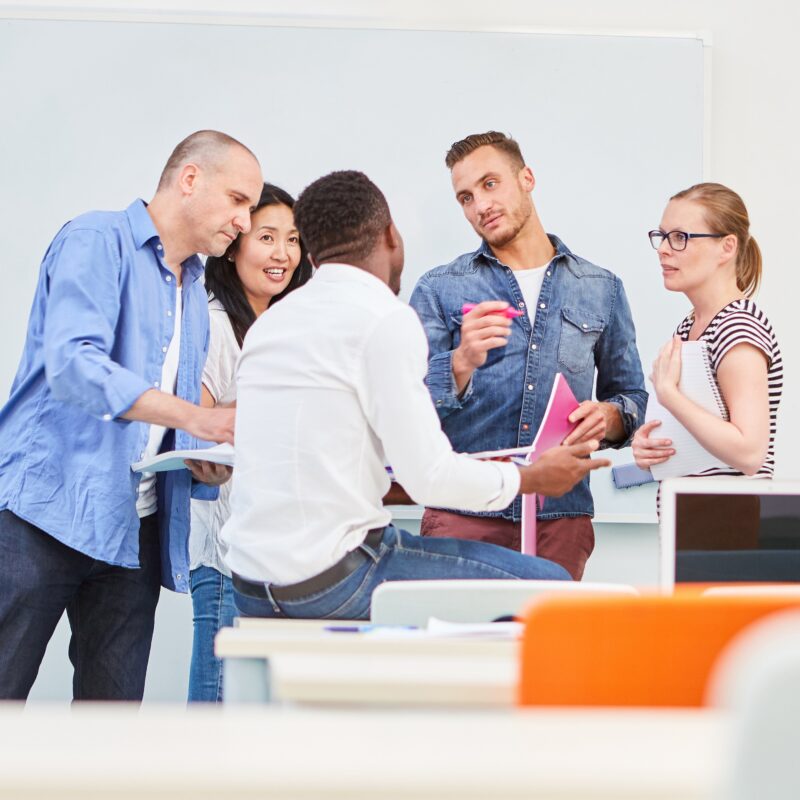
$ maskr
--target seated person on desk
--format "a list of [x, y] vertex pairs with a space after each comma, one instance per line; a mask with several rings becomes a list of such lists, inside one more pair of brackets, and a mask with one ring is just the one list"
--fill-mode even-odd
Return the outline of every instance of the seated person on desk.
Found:
[[[627, 445], [645, 410], [646, 396], [632, 319], [621, 278], [571, 252], [562, 241], [544, 229], [533, 203], [534, 174], [526, 164], [516, 140], [494, 131], [466, 137], [452, 145], [446, 157], [455, 197], [481, 242], [481, 247], [423, 275], [409, 300], [424, 325], [430, 353], [426, 381], [447, 437], [458, 452], [475, 452], [531, 445], [542, 421], [556, 373], [563, 373], [580, 404], [569, 419], [578, 425], [565, 443], [596, 439], [618, 448]], [[593, 508], [588, 477], [562, 498], [547, 503], [537, 516], [537, 553], [564, 566], [579, 581], [594, 547]], [[423, 536], [453, 536], [496, 543], [519, 551], [521, 542], [521, 500], [480, 515], [462, 507], [434, 503], [425, 512], [420, 529]], [[521, 313], [512, 321], [502, 314], [508, 308]], [[475, 302], [478, 306], [464, 316], [462, 306]]]
[[390, 483], [383, 465], [388, 462], [411, 497], [419, 503], [482, 510], [505, 508], [520, 491], [559, 496], [604, 462], [586, 458], [598, 446], [596, 441], [550, 450], [533, 466], [480, 462], [454, 453], [442, 430], [423, 380], [428, 360], [424, 332], [414, 311], [397, 299], [403, 265], [403, 244], [381, 191], [362, 172], [335, 172], [314, 182], [301, 194], [294, 208], [297, 227], [318, 270], [315, 278], [254, 323], [244, 344], [237, 377], [237, 473], [231, 496], [231, 515], [222, 532], [239, 612], [249, 616], [368, 619], [373, 588], [387, 580], [458, 578], [569, 579], [568, 573], [557, 564], [485, 543], [450, 539], [424, 539], [395, 528], [381, 501]]
[[[657, 398], [706, 450], [729, 466], [706, 469], [697, 475], [746, 475], [770, 479], [774, 472], [774, 439], [783, 379], [782, 357], [770, 321], [752, 300], [760, 282], [762, 263], [759, 247], [749, 231], [749, 216], [740, 196], [721, 184], [703, 183], [677, 193], [668, 203], [659, 228], [649, 232], [651, 244], [658, 252], [665, 289], [684, 293], [693, 306], [655, 360], [651, 377]], [[721, 504], [708, 504], [709, 497], [697, 497], [698, 505], [681, 514], [676, 527], [680, 536], [691, 536], [694, 542], [678, 542], [693, 549], [708, 549], [714, 521], [730, 544], [732, 528], [758, 530], [757, 497], [726, 498]], [[681, 341], [706, 341], [713, 377], [727, 409], [728, 418], [719, 418], [680, 393]], [[659, 420], [649, 421], [636, 432], [632, 446], [637, 465], [645, 470], [675, 455], [671, 440], [657, 437]]]

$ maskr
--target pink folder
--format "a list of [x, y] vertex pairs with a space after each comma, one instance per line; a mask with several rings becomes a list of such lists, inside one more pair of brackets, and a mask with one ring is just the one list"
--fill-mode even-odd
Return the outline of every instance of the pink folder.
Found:
[[[531, 447], [525, 458], [526, 463], [532, 463], [547, 450], [561, 444], [578, 424], [568, 422], [568, 417], [579, 405], [565, 378], [561, 373], [557, 372], [542, 422]], [[537, 494], [522, 495], [521, 534], [521, 553], [536, 555], [536, 532]]]

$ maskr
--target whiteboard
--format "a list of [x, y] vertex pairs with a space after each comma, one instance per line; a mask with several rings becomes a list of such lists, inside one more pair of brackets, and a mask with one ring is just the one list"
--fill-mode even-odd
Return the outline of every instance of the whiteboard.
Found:
[[[646, 240], [671, 194], [703, 178], [704, 46], [699, 38], [256, 26], [113, 21], [0, 20], [0, 106], [3, 116], [0, 156], [0, 216], [3, 220], [0, 311], [0, 392], [5, 397], [19, 358], [40, 260], [50, 240], [66, 220], [91, 208], [123, 208], [137, 195], [149, 200], [172, 147], [193, 129], [218, 128], [242, 140], [259, 155], [266, 178], [295, 194], [313, 179], [334, 169], [363, 169], [384, 191], [406, 244], [405, 299], [422, 273], [478, 245], [453, 197], [443, 156], [452, 142], [470, 133], [496, 128], [517, 138], [538, 182], [533, 196], [546, 229], [560, 236], [573, 251], [622, 276], [631, 302], [645, 369], [687, 309], [686, 300], [663, 291], [656, 255]], [[651, 489], [615, 492], [606, 473], [592, 479], [597, 513], [607, 516], [652, 514], [654, 506]], [[629, 449], [614, 459], [630, 460]]]

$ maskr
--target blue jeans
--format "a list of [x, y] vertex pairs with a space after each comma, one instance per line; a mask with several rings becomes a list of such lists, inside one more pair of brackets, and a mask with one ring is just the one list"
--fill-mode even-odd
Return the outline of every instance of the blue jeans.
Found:
[[7, 510], [0, 513], [0, 562], [3, 571], [0, 583], [0, 699], [25, 700], [35, 679], [47, 645], [61, 617], [66, 609], [72, 633], [69, 646], [69, 657], [74, 667], [73, 696], [75, 700], [142, 700], [153, 631], [155, 612], [160, 592], [160, 547], [155, 514], [140, 520], [138, 569], [115, 566], [94, 559], [69, 547]]
[[524, 555], [493, 544], [452, 538], [422, 538], [390, 525], [385, 528], [380, 546], [376, 551], [366, 545], [360, 545], [367, 557], [362, 565], [340, 582], [312, 596], [290, 601], [276, 600], [278, 612], [269, 601], [248, 596], [234, 590], [236, 607], [242, 616], [336, 619], [369, 619], [371, 598], [375, 588], [384, 581], [439, 579], [515, 579], [570, 580], [569, 573], [559, 565], [541, 558]]
[[194, 630], [188, 697], [189, 702], [220, 702], [222, 698], [222, 660], [214, 656], [214, 639], [220, 628], [231, 626], [236, 613], [233, 598], [232, 580], [212, 567], [201, 566], [190, 572], [190, 588], [192, 597]]

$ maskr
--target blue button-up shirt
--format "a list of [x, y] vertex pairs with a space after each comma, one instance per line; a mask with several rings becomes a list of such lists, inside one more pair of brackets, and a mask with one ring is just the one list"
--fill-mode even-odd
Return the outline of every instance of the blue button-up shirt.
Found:
[[[67, 223], [55, 237], [42, 262], [22, 357], [7, 404], [0, 411], [0, 509], [6, 508], [75, 550], [113, 565], [138, 568], [139, 522], [135, 506], [140, 476], [129, 467], [144, 454], [150, 425], [120, 418], [145, 391], [159, 385], [165, 354], [175, 328], [176, 279], [165, 263], [160, 239], [144, 203], [139, 199], [122, 212], [89, 212]], [[188, 545], [191, 474], [186, 470], [158, 474], [157, 488], [163, 586], [180, 591], [188, 590]], [[183, 305], [176, 395], [191, 402], [199, 402], [201, 374], [208, 347], [207, 297], [201, 278], [204, 266], [196, 255], [182, 263]], [[184, 431], [167, 431], [163, 449], [196, 447], [196, 440]], [[215, 490], [198, 486], [197, 496], [213, 497]]]
[[[409, 300], [423, 323], [429, 342], [429, 369], [426, 381], [444, 429], [456, 451], [472, 452], [530, 445], [541, 423], [556, 372], [563, 373], [578, 401], [591, 399], [596, 370], [596, 398], [619, 407], [627, 439], [613, 446], [625, 446], [644, 417], [647, 398], [631, 314], [621, 280], [613, 274], [573, 254], [556, 236], [549, 236], [557, 252], [544, 276], [533, 326], [528, 313], [513, 320], [508, 344], [490, 351], [485, 365], [475, 371], [468, 387], [458, 395], [452, 372], [452, 353], [459, 343], [463, 304], [502, 299], [524, 311], [524, 297], [512, 269], [498, 261], [485, 241], [479, 249], [423, 275]], [[588, 477], [564, 497], [545, 500], [540, 519], [594, 514]], [[521, 513], [520, 497], [503, 512], [483, 512], [479, 516], [498, 516], [519, 521]]]

